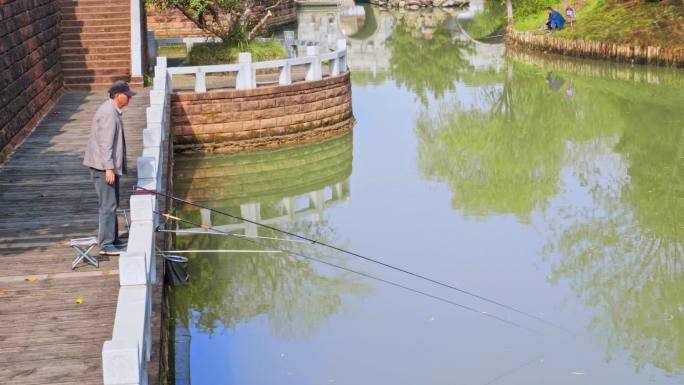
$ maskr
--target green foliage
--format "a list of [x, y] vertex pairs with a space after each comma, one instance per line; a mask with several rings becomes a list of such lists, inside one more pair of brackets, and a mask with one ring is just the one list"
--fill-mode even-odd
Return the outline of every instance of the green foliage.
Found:
[[[455, 83], [470, 65], [464, 55], [472, 51], [471, 43], [460, 41], [452, 41], [446, 17], [434, 29], [432, 35], [420, 35], [422, 27], [414, 28], [407, 23], [397, 23], [387, 46], [391, 53], [388, 72], [398, 85], [406, 87], [417, 95], [423, 104], [427, 104], [429, 92], [436, 98], [441, 97], [444, 93], [455, 89]], [[422, 65], [426, 58], [430, 58], [430, 65]]]
[[271, 0], [145, 0], [151, 5], [161, 10], [174, 8], [180, 11], [197, 26], [203, 30], [220, 38], [225, 42], [237, 45], [246, 45], [260, 32], [264, 29], [264, 22], [269, 15], [268, 8], [271, 4]]
[[[556, 36], [574, 39], [580, 39], [646, 46], [657, 46], [667, 48], [684, 48], [684, 3], [664, 3], [634, 2], [626, 3], [614, 0], [582, 0], [576, 4], [576, 22], [573, 27], [556, 32]], [[544, 7], [538, 8], [535, 12], [518, 15], [519, 11], [514, 1], [515, 25], [518, 30], [532, 30], [537, 28], [545, 22], [547, 15]], [[557, 9], [562, 10], [565, 3], [557, 0], [549, 0], [551, 5]]]
[[[530, 16], [535, 15], [542, 13], [546, 16], [546, 8], [550, 6], [556, 6], [559, 0], [513, 0], [514, 19], [524, 19]], [[546, 18], [544, 16], [544, 21]]]
[[251, 52], [253, 61], [263, 61], [287, 58], [287, 54], [283, 45], [274, 41], [260, 42], [254, 41], [246, 45], [241, 46], [223, 43], [214, 43], [194, 44], [188, 56], [188, 64], [193, 65], [227, 64], [237, 62], [239, 53], [242, 52]]

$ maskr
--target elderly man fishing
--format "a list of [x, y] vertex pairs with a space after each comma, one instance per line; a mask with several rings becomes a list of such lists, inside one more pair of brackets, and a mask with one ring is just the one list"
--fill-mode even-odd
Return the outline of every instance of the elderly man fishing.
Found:
[[100, 106], [93, 117], [90, 133], [85, 153], [83, 164], [89, 167], [92, 180], [98, 197], [99, 211], [99, 218], [98, 241], [101, 255], [118, 255], [124, 250], [125, 244], [118, 237], [118, 224], [116, 211], [119, 204], [119, 177], [126, 174], [126, 146], [122, 116], [122, 111], [128, 104], [135, 92], [131, 91], [129, 85], [123, 81], [116, 81], [109, 90], [109, 99]]

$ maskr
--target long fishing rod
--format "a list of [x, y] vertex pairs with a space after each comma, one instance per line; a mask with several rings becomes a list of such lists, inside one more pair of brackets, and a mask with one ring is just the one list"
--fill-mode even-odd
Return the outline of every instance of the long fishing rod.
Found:
[[[538, 335], [537, 331], [485, 311], [482, 311], [472, 307], [458, 303], [454, 301], [422, 291], [388, 280], [369, 274], [310, 256], [302, 253], [296, 252], [280, 247], [272, 247], [283, 253], [295, 257], [302, 258], [365, 277], [380, 282], [396, 287], [446, 303], [499, 321]], [[195, 226], [200, 227], [200, 224], [162, 212], [154, 211], [159, 215], [163, 216], [169, 219]], [[205, 229], [211, 230], [214, 234], [221, 233], [226, 236], [234, 237], [234, 234], [217, 229], [207, 225], [203, 225]], [[235, 237], [262, 247], [268, 246], [256, 240], [247, 238]], [[205, 234], [213, 234], [209, 232]]]
[[[149, 193], [158, 195], [186, 204], [211, 211], [231, 218], [249, 223], [303, 240], [346, 254], [359, 258], [414, 277], [461, 293], [501, 307], [506, 309], [536, 320], [545, 324], [572, 334], [572, 332], [559, 325], [527, 312], [475, 293], [428, 277], [381, 261], [376, 259], [365, 256], [355, 252], [343, 249], [339, 247], [312, 239], [305, 236], [281, 229], [255, 221], [241, 217], [225, 211], [213, 208], [164, 193], [144, 188], [136, 185], [133, 189], [138, 189]], [[204, 227], [207, 225], [200, 225], [197, 227]]]

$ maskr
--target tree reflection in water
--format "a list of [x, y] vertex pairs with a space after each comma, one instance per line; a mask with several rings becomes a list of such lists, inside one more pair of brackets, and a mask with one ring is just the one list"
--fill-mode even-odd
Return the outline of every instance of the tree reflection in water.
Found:
[[[189, 255], [190, 286], [173, 288], [173, 314], [178, 325], [185, 327], [190, 325], [204, 333], [233, 328], [240, 323], [263, 317], [277, 336], [291, 337], [314, 333], [327, 318], [339, 311], [344, 295], [363, 295], [369, 289], [350, 273], [321, 268], [313, 263], [285, 254], [241, 253], [203, 254]], [[256, 208], [256, 220], [275, 218], [275, 226], [326, 242], [342, 245], [323, 215], [324, 207], [348, 199], [349, 191], [346, 181], [351, 172], [352, 137], [348, 135], [314, 144], [287, 148], [280, 150], [204, 158], [179, 159], [176, 163], [176, 191], [212, 207], [238, 214], [246, 208]], [[285, 248], [343, 265], [348, 260], [308, 244], [263, 240], [258, 245], [233, 237], [213, 235], [195, 235], [176, 237], [176, 249], [247, 250]], [[223, 226], [238, 233], [283, 238], [282, 234], [248, 225], [220, 215], [211, 215], [212, 226]], [[203, 220], [200, 211], [182, 206], [179, 216], [198, 223]], [[319, 197], [319, 207], [296, 208], [298, 198], [313, 196]], [[333, 192], [326, 202], [323, 194], [326, 189]]]
[[[425, 106], [428, 101], [428, 94], [438, 99], [446, 92], [454, 90], [456, 82], [471, 66], [465, 54], [473, 51], [471, 43], [459, 40], [453, 40], [448, 25], [448, 19], [453, 15], [446, 11], [435, 9], [428, 13], [397, 12], [395, 16], [397, 20], [390, 39], [386, 44], [391, 53], [388, 73], [398, 86], [404, 86], [414, 93]], [[420, 66], [426, 58], [430, 58], [430, 65]]]
[[[684, 112], [681, 108], [684, 92], [680, 87], [599, 79], [549, 71], [511, 61], [507, 70], [497, 75], [499, 81], [492, 84], [492, 73], [485, 73], [474, 101], [468, 104], [462, 102], [444, 103], [438, 112], [426, 111], [417, 120], [419, 169], [424, 178], [448, 183], [453, 193], [452, 206], [467, 215], [512, 214], [526, 223], [533, 213], [542, 214], [552, 231], [543, 256], [551, 268], [551, 283], [568, 280], [577, 297], [598, 310], [588, 327], [606, 341], [607, 360], [622, 350], [629, 351], [638, 370], [650, 364], [673, 374], [684, 371], [684, 296], [683, 238], [684, 198]], [[577, 180], [590, 197], [590, 204], [578, 205], [575, 197], [569, 197], [567, 206], [558, 207], [557, 198], [563, 198], [568, 178]], [[478, 80], [475, 74], [470, 81], [477, 85]]]

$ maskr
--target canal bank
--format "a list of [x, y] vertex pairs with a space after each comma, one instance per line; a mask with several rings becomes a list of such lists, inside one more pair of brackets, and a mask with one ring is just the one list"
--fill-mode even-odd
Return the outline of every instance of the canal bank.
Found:
[[[513, 7], [514, 19], [514, 27], [507, 37], [507, 43], [519, 49], [535, 50], [585, 58], [674, 67], [684, 67], [684, 35], [681, 28], [684, 15], [684, 6], [676, 2], [653, 2], [643, 1], [625, 2], [610, 0], [605, 1], [590, 0], [572, 4], [550, 2], [546, 4], [535, 4], [531, 2], [523, 2]], [[564, 28], [550, 33], [544, 29], [547, 17], [546, 5], [553, 7], [567, 19]], [[572, 7], [572, 16], [567, 16], [567, 7]]]
[[[177, 165], [177, 193], [227, 211], [351, 249], [519, 308], [572, 331], [573, 337], [474, 297], [454, 294], [311, 245], [297, 244], [295, 251], [434, 293], [538, 331], [542, 336], [503, 325], [475, 313], [459, 311], [346, 272], [297, 259], [259, 252], [277, 249], [283, 241], [271, 240], [259, 250], [251, 243], [217, 235], [189, 234], [176, 238], [176, 247], [187, 250], [241, 250], [233, 253], [188, 253], [191, 283], [175, 289], [173, 336], [177, 336], [174, 374], [185, 383], [345, 383], [441, 384], [502, 382], [574, 384], [579, 381], [616, 385], [645, 383], [676, 384], [684, 366], [676, 352], [683, 337], [678, 326], [682, 268], [676, 257], [682, 253], [682, 235], [679, 229], [682, 139], [681, 76], [678, 72], [587, 61], [569, 67], [561, 60], [508, 57], [500, 45], [473, 43], [447, 17], [428, 32], [386, 11], [370, 7], [377, 28], [360, 37], [348, 37], [354, 114], [357, 121], [349, 148], [323, 140], [301, 153], [274, 151], [215, 156], [206, 154]], [[348, 25], [362, 31], [368, 15], [349, 20], [318, 10], [314, 15], [300, 13], [299, 37]], [[244, 234], [281, 239], [279, 234], [219, 215], [179, 209], [177, 216]], [[329, 178], [321, 173], [351, 162], [350, 168]], [[318, 174], [322, 182], [306, 182]]]
[[664, 48], [657, 46], [647, 46], [564, 38], [545, 33], [525, 32], [510, 30], [506, 35], [506, 41], [509, 46], [515, 49], [533, 51], [546, 52], [564, 55], [575, 56], [580, 58], [591, 59], [607, 60], [637, 64], [643, 64], [672, 67], [684, 67], [684, 48]]

